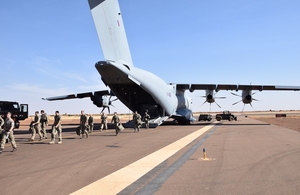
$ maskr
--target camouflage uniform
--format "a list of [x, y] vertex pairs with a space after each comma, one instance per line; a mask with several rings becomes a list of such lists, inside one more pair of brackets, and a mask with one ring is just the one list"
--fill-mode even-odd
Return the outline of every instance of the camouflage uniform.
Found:
[[0, 153], [2, 153], [2, 151], [4, 148], [6, 142], [6, 138], [10, 140], [11, 143], [13, 148], [12, 152], [16, 150], [17, 146], [16, 145], [15, 139], [13, 133], [14, 125], [14, 121], [10, 118], [6, 118], [5, 122], [4, 123], [4, 130], [2, 132], [2, 137], [3, 135], [1, 142], [0, 149]]
[[40, 117], [39, 115], [35, 115], [34, 120], [31, 124], [32, 132], [32, 136], [30, 140], [30, 141], [34, 141], [36, 134], [37, 132], [40, 137], [40, 139], [41, 141], [43, 137], [40, 130]]
[[58, 144], [61, 144], [62, 142], [62, 133], [61, 122], [61, 118], [59, 114], [60, 113], [56, 111], [56, 113], [54, 117], [54, 122], [52, 126], [51, 138], [51, 142], [50, 140], [49, 144], [54, 144], [55, 142], [55, 135], [58, 134], [58, 138], [59, 138]]
[[85, 133], [86, 134], [86, 138], [88, 138], [88, 131], [86, 130], [87, 122], [87, 116], [85, 114], [81, 114], [80, 119], [80, 130], [82, 138], [81, 136], [82, 139]]
[[134, 129], [134, 132], [138, 131], [139, 133], [140, 129], [142, 123], [141, 119], [141, 115], [136, 112], [133, 114]]
[[118, 125], [120, 122], [120, 120], [117, 114], [115, 113], [113, 117], [112, 116], [112, 121], [114, 124], [116, 130], [116, 134], [117, 136], [119, 132]]
[[107, 123], [107, 116], [103, 113], [102, 112], [101, 119], [101, 123], [100, 130], [101, 132], [104, 128], [105, 130], [105, 132], [108, 128]]
[[146, 112], [144, 116], [145, 128], [148, 129], [149, 127], [149, 125], [150, 115]]
[[88, 120], [89, 129], [89, 133], [93, 133], [94, 127], [94, 119], [92, 115], [91, 114]]
[[42, 112], [40, 113], [42, 113], [41, 116], [40, 122], [41, 124], [41, 132], [43, 136], [43, 138], [47, 139], [46, 127], [48, 126], [48, 122], [49, 122], [47, 114]]
[[2, 134], [3, 130], [2, 127], [4, 124], [4, 120], [0, 115], [0, 140], [2, 140]]

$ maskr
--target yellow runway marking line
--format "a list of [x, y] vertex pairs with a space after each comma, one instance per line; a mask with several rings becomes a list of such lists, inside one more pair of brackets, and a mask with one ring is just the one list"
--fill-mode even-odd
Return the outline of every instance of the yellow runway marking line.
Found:
[[100, 195], [116, 194], [120, 192], [127, 187], [151, 170], [170, 157], [197, 138], [210, 129], [218, 122], [214, 122], [209, 125], [202, 128], [186, 136], [163, 148], [135, 162], [125, 167], [114, 172], [109, 175], [98, 180], [72, 193], [72, 195], [80, 195], [95, 194]]

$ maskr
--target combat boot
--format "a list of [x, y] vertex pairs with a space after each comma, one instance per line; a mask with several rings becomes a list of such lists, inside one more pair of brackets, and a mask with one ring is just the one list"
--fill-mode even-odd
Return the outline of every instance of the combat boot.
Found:
[[50, 144], [54, 144], [55, 142], [56, 141], [52, 140], [48, 143]]
[[62, 140], [60, 139], [57, 144], [62, 144]]

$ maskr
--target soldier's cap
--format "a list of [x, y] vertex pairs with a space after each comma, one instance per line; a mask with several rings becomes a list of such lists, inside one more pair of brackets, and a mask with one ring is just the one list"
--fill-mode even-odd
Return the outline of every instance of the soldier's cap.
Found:
[[41, 112], [44, 112], [44, 110], [41, 110]]
[[59, 113], [59, 111], [54, 112], [57, 113]]

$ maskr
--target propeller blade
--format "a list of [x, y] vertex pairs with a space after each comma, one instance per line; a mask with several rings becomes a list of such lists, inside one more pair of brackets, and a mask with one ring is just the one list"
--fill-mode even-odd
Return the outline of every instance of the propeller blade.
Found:
[[218, 107], [221, 108], [221, 106], [216, 102], [215, 102]]
[[105, 107], [104, 106], [100, 113], [102, 113], [104, 111]]
[[208, 101], [204, 101], [204, 102], [200, 107], [206, 103]]
[[243, 106], [242, 113], [244, 111], [245, 103]]
[[254, 111], [254, 108], [252, 104], [250, 102], [250, 105]]
[[234, 103], [231, 105], [236, 105], [238, 103], [242, 101], [242, 100], [239, 101]]
[[112, 102], [118, 100], [118, 98], [117, 98], [113, 100], [110, 101]]
[[109, 115], [110, 113], [110, 107], [106, 107], [108, 108]]
[[240, 95], [236, 94], [231, 92], [231, 94], [236, 96], [241, 97]]
[[216, 97], [214, 98], [221, 99], [225, 99], [227, 97]]
[[252, 98], [252, 100], [256, 101], [260, 101], [259, 100]]

